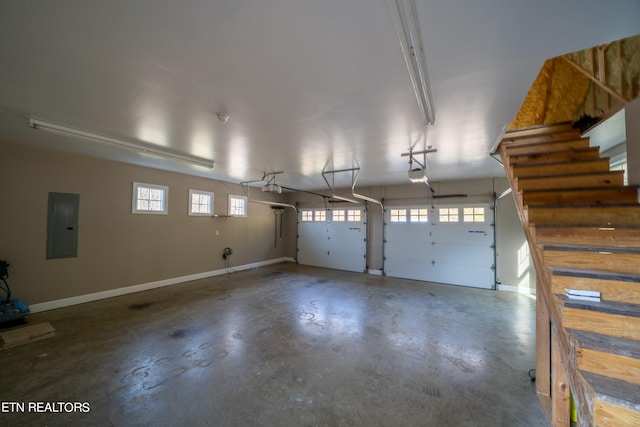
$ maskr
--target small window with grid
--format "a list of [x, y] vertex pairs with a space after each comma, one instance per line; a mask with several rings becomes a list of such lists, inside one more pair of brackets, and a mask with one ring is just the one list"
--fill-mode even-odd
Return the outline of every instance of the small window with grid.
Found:
[[189, 216], [208, 216], [212, 215], [213, 209], [213, 202], [214, 194], [211, 192], [193, 190], [189, 189], [189, 210], [188, 212]]
[[428, 209], [426, 208], [414, 208], [410, 209], [410, 222], [417, 223], [424, 223], [428, 222]]
[[481, 222], [485, 222], [485, 207], [470, 207], [463, 209], [463, 222], [473, 222], [477, 223]]
[[247, 198], [243, 196], [229, 195], [228, 213], [231, 216], [247, 217]]
[[459, 222], [459, 208], [439, 208], [439, 223], [448, 223]]
[[406, 222], [407, 218], [407, 210], [405, 209], [391, 209], [390, 212], [390, 222], [395, 223]]
[[333, 210], [332, 215], [332, 220], [335, 222], [344, 222], [345, 220], [345, 211], [343, 210]]
[[313, 211], [311, 210], [302, 210], [301, 213], [301, 221], [304, 222], [309, 222], [313, 221]]
[[132, 213], [147, 214], [168, 214], [168, 186], [149, 184], [134, 182], [133, 184]]
[[359, 210], [347, 210], [347, 221], [352, 222], [360, 222], [361, 220], [361, 211]]
[[326, 222], [326, 211], [324, 210], [316, 210], [314, 213], [314, 221], [319, 222]]

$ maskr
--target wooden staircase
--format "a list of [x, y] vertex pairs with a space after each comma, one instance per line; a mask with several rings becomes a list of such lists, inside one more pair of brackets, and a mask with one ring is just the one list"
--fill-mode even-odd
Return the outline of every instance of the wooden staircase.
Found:
[[[599, 152], [568, 123], [510, 131], [506, 133], [498, 148], [510, 182], [537, 272], [537, 315], [536, 384], [539, 397], [553, 426], [570, 426], [570, 390], [578, 411], [578, 426], [640, 426], [640, 209], [638, 188], [624, 186], [622, 172], [609, 172], [609, 160], [600, 158]], [[576, 300], [565, 297], [566, 289], [593, 290], [601, 293], [601, 302]]]

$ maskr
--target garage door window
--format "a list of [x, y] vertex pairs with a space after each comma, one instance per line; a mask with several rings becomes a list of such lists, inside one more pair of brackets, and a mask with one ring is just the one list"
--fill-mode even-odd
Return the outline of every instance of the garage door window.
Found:
[[484, 207], [472, 207], [468, 208], [463, 208], [463, 221], [466, 222], [482, 223], [485, 222], [485, 211]]
[[390, 212], [390, 220], [393, 224], [394, 223], [406, 222], [406, 209], [391, 209]]
[[332, 215], [332, 220], [335, 222], [344, 222], [345, 220], [345, 211], [343, 210], [333, 210]]
[[416, 208], [414, 209], [410, 209], [410, 222], [417, 223], [426, 223], [428, 220], [428, 209], [424, 208]]
[[348, 210], [347, 213], [347, 221], [352, 222], [360, 222], [361, 220], [361, 211], [359, 210]]
[[439, 223], [455, 223], [459, 222], [459, 208], [439, 208]]
[[326, 212], [323, 210], [313, 210], [301, 210], [301, 222], [326, 222]]

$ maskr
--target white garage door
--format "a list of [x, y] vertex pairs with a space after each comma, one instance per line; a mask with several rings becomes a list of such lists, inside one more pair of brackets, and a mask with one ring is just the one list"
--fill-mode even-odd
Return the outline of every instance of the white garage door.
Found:
[[298, 221], [298, 260], [299, 264], [359, 272], [364, 272], [366, 268], [366, 212], [362, 209], [333, 209], [300, 209]]
[[457, 205], [437, 206], [433, 208], [421, 207], [397, 207], [385, 209], [385, 274], [389, 276], [490, 289], [494, 287], [495, 280], [494, 267], [494, 255], [493, 210], [491, 204], [477, 204], [473, 205]]

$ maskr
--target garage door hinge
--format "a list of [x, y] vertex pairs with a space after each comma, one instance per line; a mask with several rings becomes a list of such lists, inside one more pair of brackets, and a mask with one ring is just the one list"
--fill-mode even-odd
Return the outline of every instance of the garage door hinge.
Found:
[[490, 268], [493, 270], [497, 269], [496, 268], [495, 265], [492, 265]]
[[495, 249], [495, 244], [491, 244], [493, 245], [490, 245], [490, 248]]
[[432, 265], [436, 266], [434, 265], [436, 264], [435, 260], [432, 260], [431, 264], [432, 262]]

